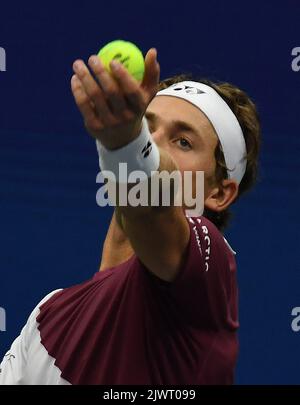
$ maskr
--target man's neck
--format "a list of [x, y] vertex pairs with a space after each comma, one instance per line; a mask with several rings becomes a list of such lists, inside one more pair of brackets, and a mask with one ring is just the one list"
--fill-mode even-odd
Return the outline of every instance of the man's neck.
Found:
[[116, 266], [124, 262], [130, 258], [134, 253], [133, 249], [130, 243], [128, 238], [123, 231], [118, 223], [116, 218], [116, 214], [114, 213], [107, 233], [103, 248], [102, 257], [100, 267], [100, 271]]

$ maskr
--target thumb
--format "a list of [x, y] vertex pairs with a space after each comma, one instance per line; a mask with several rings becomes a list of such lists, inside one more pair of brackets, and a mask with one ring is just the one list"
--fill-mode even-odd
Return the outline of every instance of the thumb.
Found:
[[155, 48], [151, 48], [147, 53], [145, 59], [145, 72], [143, 80], [141, 86], [146, 92], [150, 99], [152, 99], [155, 95], [158, 89], [159, 80], [160, 76], [160, 66], [157, 60], [157, 51]]

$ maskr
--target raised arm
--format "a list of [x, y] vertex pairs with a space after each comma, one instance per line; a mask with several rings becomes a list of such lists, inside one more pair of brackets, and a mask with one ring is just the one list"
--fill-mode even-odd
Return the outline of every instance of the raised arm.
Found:
[[[155, 49], [150, 49], [145, 58], [145, 77], [141, 84], [132, 78], [123, 66], [117, 62], [111, 64], [113, 76], [106, 71], [97, 56], [92, 56], [89, 60], [89, 66], [94, 75], [94, 78], [90, 71], [83, 61], [77, 60], [73, 66], [75, 74], [72, 78], [72, 89], [75, 100], [84, 120], [88, 132], [106, 149], [115, 151], [127, 145], [137, 138], [141, 129], [143, 116], [149, 104], [157, 92], [159, 79], [159, 66]], [[181, 266], [189, 239], [190, 231], [182, 208], [177, 206], [161, 207], [146, 207], [118, 206], [117, 211], [117, 216], [136, 254], [147, 268], [161, 279], [168, 281], [174, 280]], [[169, 154], [159, 148], [159, 171], [171, 172], [176, 169], [175, 163]]]

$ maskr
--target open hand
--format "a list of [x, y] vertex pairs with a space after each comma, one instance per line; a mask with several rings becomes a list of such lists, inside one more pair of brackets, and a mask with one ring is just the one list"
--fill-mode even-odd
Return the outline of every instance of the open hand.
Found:
[[88, 64], [88, 68], [82, 60], [76, 60], [73, 65], [74, 74], [71, 80], [71, 87], [75, 101], [83, 117], [85, 125], [90, 135], [99, 140], [106, 148], [111, 149], [119, 148], [127, 144], [137, 137], [140, 131], [142, 119], [148, 105], [157, 92], [158, 88], [160, 69], [157, 59], [157, 51], [152, 47], [148, 52], [145, 58], [145, 75], [141, 84], [131, 76], [123, 65], [116, 61], [110, 63], [112, 75], [105, 69], [98, 56], [94, 55], [89, 58]]

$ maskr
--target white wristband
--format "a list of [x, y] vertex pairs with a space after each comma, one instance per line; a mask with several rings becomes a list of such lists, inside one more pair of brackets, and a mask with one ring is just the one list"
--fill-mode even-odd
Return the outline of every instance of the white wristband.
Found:
[[119, 163], [127, 163], [127, 171], [128, 175], [134, 171], [141, 171], [145, 173], [147, 177], [151, 177], [153, 171], [157, 171], [159, 168], [160, 158], [159, 149], [152, 139], [145, 116], [142, 121], [142, 128], [138, 137], [128, 144], [118, 149], [112, 150], [107, 149], [97, 140], [96, 142], [99, 158], [100, 169], [107, 172], [108, 171], [112, 172], [117, 180], [118, 182], [119, 174]]

